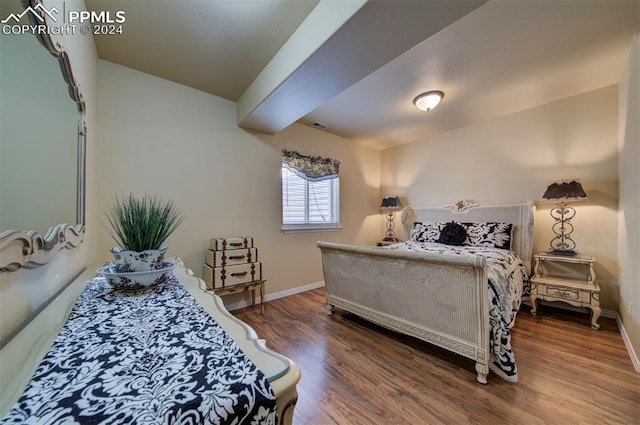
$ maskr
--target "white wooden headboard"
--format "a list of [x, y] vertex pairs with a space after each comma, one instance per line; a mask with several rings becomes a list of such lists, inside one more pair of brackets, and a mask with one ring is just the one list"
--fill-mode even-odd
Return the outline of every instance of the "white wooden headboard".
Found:
[[474, 206], [462, 211], [457, 211], [453, 208], [441, 207], [427, 207], [423, 208], [407, 207], [402, 211], [401, 218], [406, 238], [409, 238], [414, 222], [446, 222], [450, 221], [465, 222], [499, 222], [510, 223], [514, 225], [513, 238], [510, 248], [517, 253], [522, 260], [529, 274], [531, 276], [533, 252], [532, 254], [533, 241], [535, 204], [531, 201], [525, 203], [511, 204], [490, 204]]

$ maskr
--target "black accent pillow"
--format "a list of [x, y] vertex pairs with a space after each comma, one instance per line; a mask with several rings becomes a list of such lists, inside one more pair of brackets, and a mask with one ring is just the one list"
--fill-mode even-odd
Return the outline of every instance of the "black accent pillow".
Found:
[[465, 229], [460, 223], [451, 222], [447, 223], [441, 231], [440, 236], [437, 242], [449, 245], [459, 246], [463, 244], [467, 238], [467, 234]]

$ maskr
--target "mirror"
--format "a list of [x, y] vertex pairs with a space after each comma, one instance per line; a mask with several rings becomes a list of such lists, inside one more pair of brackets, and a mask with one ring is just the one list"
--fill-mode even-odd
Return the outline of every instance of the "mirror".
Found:
[[[62, 39], [54, 41], [48, 34], [21, 33], [10, 27], [23, 24], [7, 19], [11, 13], [20, 13], [22, 9], [16, 0], [17, 10], [8, 10], [6, 1], [2, 1], [1, 16], [6, 21], [0, 35], [0, 272], [14, 271], [22, 267], [32, 268], [45, 264], [61, 249], [73, 249], [80, 245], [84, 236], [84, 159], [85, 129], [84, 118], [85, 106], [78, 86], [73, 76]], [[30, 24], [38, 24], [47, 18], [41, 8], [35, 8], [35, 0], [24, 0], [24, 9], [28, 8]]]

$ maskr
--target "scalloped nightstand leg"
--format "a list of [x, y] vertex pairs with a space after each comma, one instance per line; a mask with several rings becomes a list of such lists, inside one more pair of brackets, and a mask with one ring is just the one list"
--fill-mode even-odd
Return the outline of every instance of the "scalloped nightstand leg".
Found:
[[537, 306], [536, 301], [537, 299], [535, 295], [531, 295], [530, 298], [531, 306], [532, 306], [531, 310], [531, 314], [534, 316], [536, 315], [537, 311]]
[[597, 322], [601, 314], [601, 308], [598, 306], [593, 306], [592, 309], [593, 313], [592, 317], [591, 324], [592, 329], [597, 330], [601, 327], [600, 326]]

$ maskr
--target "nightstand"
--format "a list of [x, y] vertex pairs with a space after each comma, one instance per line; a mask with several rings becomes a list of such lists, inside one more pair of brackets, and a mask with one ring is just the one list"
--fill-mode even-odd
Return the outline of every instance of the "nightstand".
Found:
[[380, 247], [381, 246], [387, 246], [395, 244], [402, 242], [398, 240], [394, 241], [389, 241], [381, 240], [376, 243], [376, 246]]
[[[531, 313], [536, 316], [536, 302], [538, 298], [550, 302], [561, 301], [577, 307], [586, 307], [592, 309], [591, 327], [596, 330], [600, 328], [597, 321], [601, 313], [599, 302], [600, 290], [594, 270], [595, 258], [587, 256], [560, 256], [541, 253], [535, 255], [534, 275], [531, 279], [531, 293], [530, 298], [532, 306]], [[583, 272], [586, 267], [586, 274], [578, 274], [581, 268]]]

